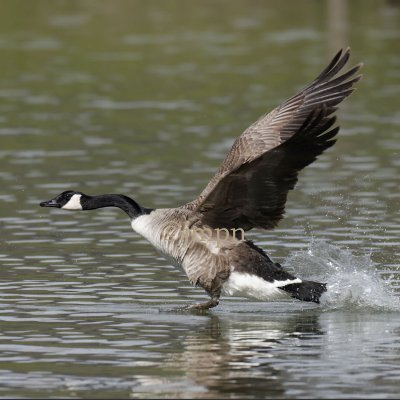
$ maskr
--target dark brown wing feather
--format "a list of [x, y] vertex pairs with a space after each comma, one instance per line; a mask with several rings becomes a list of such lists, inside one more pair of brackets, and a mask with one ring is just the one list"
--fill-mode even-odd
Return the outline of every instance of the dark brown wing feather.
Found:
[[329, 129], [335, 121], [335, 116], [325, 120], [326, 107], [322, 107], [309, 116], [297, 133], [282, 144], [254, 160], [241, 166], [236, 170], [223, 178], [201, 205], [202, 222], [214, 228], [223, 227], [230, 229], [239, 228], [246, 230], [256, 227], [267, 229], [273, 229], [283, 216], [288, 191], [294, 188], [297, 181], [298, 172], [311, 163], [326, 149], [332, 146], [335, 142], [333, 138], [340, 128]]
[[336, 74], [342, 69], [348, 60], [350, 51], [348, 48], [345, 52], [340, 51], [320, 75], [303, 90], [251, 125], [235, 142], [222, 165], [198, 198], [187, 206], [194, 210], [203, 214], [203, 222], [212, 227], [241, 228], [246, 230], [256, 227], [272, 229], [283, 216], [288, 191], [294, 187], [299, 171], [312, 162], [327, 148], [335, 144], [333, 139], [339, 128], [329, 130], [335, 119], [330, 116], [336, 110], [336, 106], [354, 90], [353, 86], [362, 76], [355, 76], [362, 64], [353, 67], [345, 73], [335, 78]]

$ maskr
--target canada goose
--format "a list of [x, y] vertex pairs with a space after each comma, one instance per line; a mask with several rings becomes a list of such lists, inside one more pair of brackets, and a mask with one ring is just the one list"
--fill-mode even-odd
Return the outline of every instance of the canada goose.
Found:
[[207, 309], [217, 306], [222, 293], [230, 295], [237, 294], [262, 300], [269, 300], [292, 297], [301, 300], [319, 303], [321, 294], [326, 290], [326, 284], [303, 280], [288, 273], [278, 263], [274, 263], [263, 250], [242, 237], [244, 232], [254, 228], [273, 229], [283, 217], [288, 191], [293, 189], [297, 181], [298, 172], [311, 163], [325, 150], [334, 144], [339, 127], [331, 128], [335, 122], [334, 113], [339, 103], [352, 93], [354, 84], [360, 80], [361, 75], [356, 75], [363, 64], [358, 64], [335, 78], [349, 60], [350, 48], [344, 51], [340, 50], [318, 77], [301, 91], [255, 122], [238, 137], [221, 165], [206, 187], [195, 200], [177, 208], [163, 209], [144, 208], [127, 196], [116, 194], [91, 196], [75, 191], [65, 191], [53, 199], [39, 204], [43, 207], [55, 207], [67, 210], [89, 210], [104, 207], [117, 207], [126, 212], [130, 219], [133, 230], [143, 236], [174, 264], [183, 268], [192, 284], [202, 286], [212, 299], [204, 303], [189, 305], [184, 309]]

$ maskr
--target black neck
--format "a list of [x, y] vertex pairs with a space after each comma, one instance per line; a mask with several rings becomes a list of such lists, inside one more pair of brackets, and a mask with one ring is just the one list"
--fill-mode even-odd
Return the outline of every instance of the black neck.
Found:
[[108, 207], [115, 207], [119, 208], [125, 212], [131, 219], [133, 219], [141, 215], [149, 213], [150, 210], [141, 207], [132, 199], [124, 195], [116, 194], [103, 194], [105, 195], [91, 196], [84, 195], [81, 199], [81, 203], [83, 210], [88, 210], [101, 208]]

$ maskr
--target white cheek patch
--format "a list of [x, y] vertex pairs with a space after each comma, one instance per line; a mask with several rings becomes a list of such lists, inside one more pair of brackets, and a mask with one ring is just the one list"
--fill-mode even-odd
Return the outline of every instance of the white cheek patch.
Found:
[[82, 210], [81, 201], [80, 203], [81, 194], [74, 194], [68, 202], [63, 206], [60, 208], [67, 210]]

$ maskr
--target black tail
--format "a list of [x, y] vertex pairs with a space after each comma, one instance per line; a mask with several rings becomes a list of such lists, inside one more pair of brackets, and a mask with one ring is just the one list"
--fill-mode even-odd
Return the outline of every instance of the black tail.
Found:
[[326, 284], [317, 282], [305, 280], [301, 283], [288, 284], [279, 288], [289, 293], [293, 297], [300, 300], [305, 301], [311, 302], [320, 303], [320, 298], [322, 294], [326, 291]]

